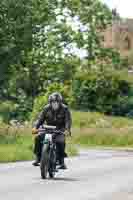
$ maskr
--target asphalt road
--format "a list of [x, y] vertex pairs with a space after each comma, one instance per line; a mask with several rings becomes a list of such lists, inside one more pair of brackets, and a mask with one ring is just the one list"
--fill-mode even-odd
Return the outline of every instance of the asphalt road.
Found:
[[60, 171], [56, 176], [54, 180], [50, 179], [46, 180], [41, 180], [40, 174], [39, 167], [33, 167], [30, 162], [22, 162], [6, 164], [0, 164], [0, 200], [133, 200], [133, 152], [116, 151], [106, 150], [90, 150], [86, 151], [81, 151], [80, 155], [76, 157], [67, 159], [66, 162], [69, 169], [65, 171]]

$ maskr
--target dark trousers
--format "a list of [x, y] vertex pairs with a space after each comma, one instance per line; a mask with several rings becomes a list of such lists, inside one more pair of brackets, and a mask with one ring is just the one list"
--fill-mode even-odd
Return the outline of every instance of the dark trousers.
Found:
[[45, 134], [40, 134], [35, 137], [34, 146], [34, 153], [37, 157], [39, 160], [40, 162], [42, 149], [43, 145], [43, 141], [45, 136]]
[[64, 157], [66, 157], [65, 148], [65, 142], [56, 142], [56, 151], [57, 159], [59, 162], [59, 164], [64, 164]]
[[[56, 150], [57, 160], [58, 160], [60, 164], [64, 163], [64, 157], [68, 156], [67, 155], [65, 152], [65, 140], [63, 141], [56, 141]], [[43, 145], [43, 142], [45, 135], [46, 134], [41, 134], [37, 135], [35, 139], [34, 150], [35, 155], [38, 157], [38, 158], [40, 162], [42, 149]]]

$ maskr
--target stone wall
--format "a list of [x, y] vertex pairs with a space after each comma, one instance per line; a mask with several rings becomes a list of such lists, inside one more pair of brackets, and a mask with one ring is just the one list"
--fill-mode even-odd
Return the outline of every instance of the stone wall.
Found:
[[113, 26], [108, 27], [104, 33], [104, 47], [115, 48], [119, 51], [122, 56], [128, 56], [132, 51], [133, 53], [133, 19], [124, 19], [126, 20], [117, 21], [113, 21], [115, 22], [111, 25]]

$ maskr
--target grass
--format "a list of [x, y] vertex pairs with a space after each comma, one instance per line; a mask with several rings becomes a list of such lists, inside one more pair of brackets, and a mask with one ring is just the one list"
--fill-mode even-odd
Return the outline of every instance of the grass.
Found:
[[[32, 160], [34, 159], [33, 150], [33, 138], [30, 136], [22, 136], [18, 138], [12, 138], [10, 142], [9, 140], [8, 143], [4, 143], [5, 138], [1, 143], [0, 141], [0, 162], [10, 162], [19, 161], [24, 160], [22, 161]], [[76, 155], [77, 151], [75, 147], [74, 147], [70, 141], [69, 141], [67, 145], [67, 152], [69, 156], [72, 155], [70, 156]], [[0, 139], [1, 141], [1, 137]]]
[[123, 129], [121, 130], [117, 128], [112, 129], [104, 128], [87, 128], [85, 129], [79, 129], [73, 131], [73, 134], [75, 134], [73, 138], [73, 144], [76, 144], [87, 147], [94, 146], [99, 146], [108, 147], [106, 146], [113, 147], [129, 147], [133, 148], [133, 129], [129, 130]]
[[103, 114], [96, 112], [79, 112], [81, 111], [74, 112], [73, 110], [72, 114], [73, 118], [73, 126], [77, 128], [84, 129], [89, 128], [93, 128], [97, 130], [97, 128], [103, 128], [107, 129], [114, 128], [124, 128], [124, 129], [128, 128], [132, 128], [133, 126], [133, 120], [125, 117], [117, 117], [107, 116]]
[[133, 73], [129, 73], [127, 69], [123, 70], [121, 70], [114, 72], [120, 76], [122, 80], [125, 80], [130, 83], [133, 84]]
[[117, 117], [107, 116], [103, 114], [95, 112], [73, 112], [74, 119], [73, 122], [75, 127], [73, 130], [73, 138], [72, 140], [73, 144], [76, 144], [87, 147], [94, 146], [100, 146], [105, 147], [109, 146], [114, 147], [133, 147], [133, 120], [128, 118], [122, 117]]
[[25, 160], [31, 160], [33, 159], [32, 146], [32, 137], [28, 135], [29, 136], [24, 135], [18, 136], [17, 137], [12, 135], [13, 136], [0, 136], [0, 162], [9, 162]]
[[[128, 118], [120, 117], [110, 117], [99, 113], [85, 112], [78, 112], [72, 111], [73, 121], [72, 138], [67, 140], [67, 152], [69, 155], [76, 155], [78, 151], [77, 146], [88, 147], [116, 147], [133, 148], [133, 120]], [[9, 127], [6, 125], [0, 125], [0, 162], [18, 161], [23, 160], [31, 160], [34, 158], [33, 151], [33, 138], [31, 134], [31, 127]]]
[[[16, 126], [15, 128], [11, 127], [9, 128], [8, 126], [8, 132], [6, 125], [5, 128], [1, 129], [0, 136], [0, 162], [7, 162], [22, 161], [33, 160], [34, 158], [33, 149], [34, 139], [32, 135], [31, 134], [31, 129], [30, 127], [26, 128], [28, 127], [21, 128], [21, 127], [16, 129]], [[67, 148], [66, 150], [69, 156], [73, 156], [77, 154], [77, 150], [70, 140], [68, 140], [67, 143]]]

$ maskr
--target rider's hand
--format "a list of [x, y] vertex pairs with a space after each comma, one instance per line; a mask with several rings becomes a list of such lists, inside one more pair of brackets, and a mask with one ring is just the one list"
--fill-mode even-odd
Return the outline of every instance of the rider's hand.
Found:
[[34, 128], [33, 127], [32, 132], [33, 135], [38, 133], [38, 129]]
[[65, 130], [64, 134], [66, 135], [64, 136], [70, 136], [71, 134], [69, 130]]

